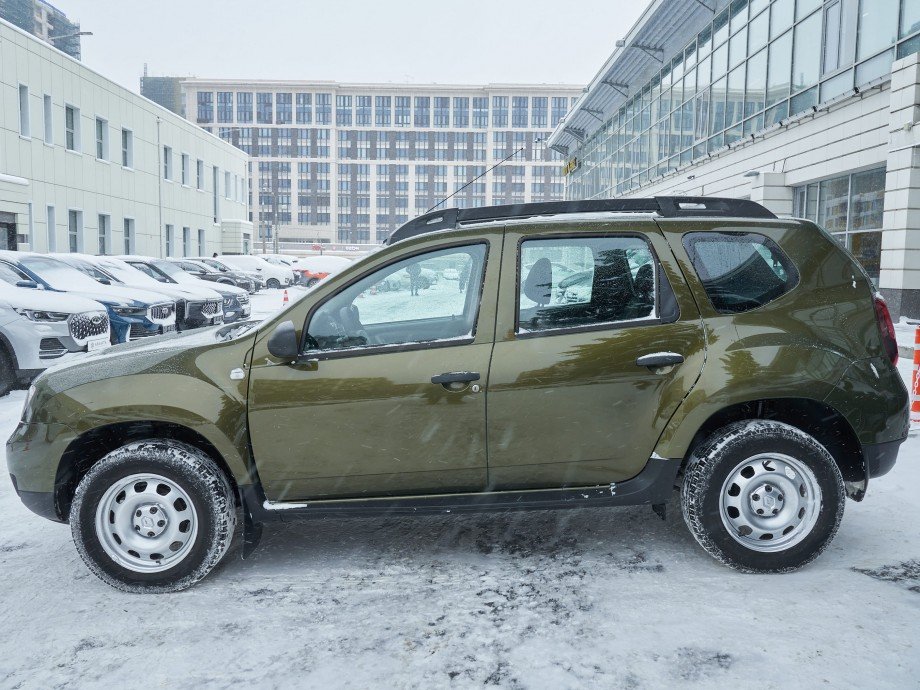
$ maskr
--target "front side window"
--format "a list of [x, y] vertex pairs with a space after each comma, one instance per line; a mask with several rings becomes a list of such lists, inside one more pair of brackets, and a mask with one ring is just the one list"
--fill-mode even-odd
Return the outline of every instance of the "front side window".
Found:
[[702, 232], [687, 234], [683, 240], [684, 246], [714, 308], [721, 313], [739, 313], [760, 307], [788, 292], [798, 283], [798, 272], [786, 254], [770, 239], [760, 234], [739, 232]]
[[[659, 270], [650, 246], [645, 239], [635, 236], [612, 235], [578, 238], [559, 238], [527, 240], [521, 244], [520, 258], [517, 332], [530, 333], [584, 327], [593, 327], [659, 318]], [[669, 307], [667, 317], [673, 316]]]
[[359, 280], [328, 300], [315, 311], [307, 328], [307, 349], [313, 351], [337, 351], [370, 347], [428, 344], [455, 341], [461, 344], [474, 336], [480, 301], [487, 251], [486, 244], [475, 244], [416, 255], [379, 269]]

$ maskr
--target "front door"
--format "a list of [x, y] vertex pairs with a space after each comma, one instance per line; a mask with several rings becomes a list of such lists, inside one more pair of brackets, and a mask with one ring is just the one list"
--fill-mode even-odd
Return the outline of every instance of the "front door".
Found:
[[314, 305], [307, 316], [305, 355], [298, 364], [264, 363], [252, 367], [249, 420], [254, 453], [267, 497], [274, 501], [415, 494], [454, 491], [481, 491], [486, 484], [485, 388], [494, 338], [495, 304], [502, 236], [498, 233], [471, 243], [424, 251], [372, 270]]
[[[507, 231], [504, 275], [517, 275], [518, 290], [502, 291], [489, 391], [489, 475], [491, 489], [521, 489], [566, 486], [595, 486], [634, 477], [647, 462], [668, 420], [698, 378], [704, 359], [704, 342], [699, 313], [683, 282], [671, 251], [656, 225], [651, 220], [600, 228], [567, 228], [571, 234], [541, 234], [537, 239]], [[659, 362], [668, 352], [683, 358], [683, 363], [645, 367], [642, 362]], [[517, 257], [510, 254], [513, 246], [518, 246]], [[651, 354], [659, 359], [642, 360]]]
[[0, 250], [16, 250], [18, 247], [16, 225], [15, 223], [4, 222], [0, 222]]

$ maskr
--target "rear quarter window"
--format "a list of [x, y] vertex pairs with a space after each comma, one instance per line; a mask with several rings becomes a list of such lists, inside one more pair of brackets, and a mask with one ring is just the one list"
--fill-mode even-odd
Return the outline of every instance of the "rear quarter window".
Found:
[[712, 305], [719, 313], [738, 313], [755, 309], [772, 301], [793, 289], [799, 281], [799, 274], [793, 263], [774, 241], [761, 234], [738, 232], [699, 232], [685, 235], [683, 239], [684, 246]]

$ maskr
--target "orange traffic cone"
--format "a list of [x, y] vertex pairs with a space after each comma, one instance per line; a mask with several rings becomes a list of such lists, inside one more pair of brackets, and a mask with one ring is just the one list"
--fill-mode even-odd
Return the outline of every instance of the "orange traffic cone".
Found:
[[289, 298], [287, 289], [285, 289], [283, 293], [283, 305], [287, 305], [289, 302]]
[[910, 420], [911, 424], [920, 424], [920, 325], [918, 325], [915, 334], [914, 357], [914, 366], [912, 380], [912, 399], [910, 415]]

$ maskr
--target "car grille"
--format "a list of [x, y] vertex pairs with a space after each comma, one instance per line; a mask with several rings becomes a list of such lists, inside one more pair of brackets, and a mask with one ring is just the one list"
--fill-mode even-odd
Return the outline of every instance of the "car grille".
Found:
[[175, 305], [171, 303], [163, 303], [165, 304], [154, 305], [148, 309], [148, 318], [153, 321], [164, 321], [171, 320], [176, 311]]
[[243, 294], [245, 295], [239, 295], [237, 298], [238, 303], [242, 305], [247, 305], [250, 301], [250, 299], [248, 294]]
[[175, 331], [176, 327], [172, 324], [159, 326], [155, 329], [146, 329], [140, 324], [131, 324], [129, 335], [129, 340], [135, 340], [148, 337], [151, 337]]
[[66, 353], [66, 349], [59, 339], [55, 338], [44, 338], [40, 340], [39, 355], [40, 359], [50, 359], [62, 356]]
[[202, 304], [201, 309], [201, 313], [207, 317], [212, 317], [216, 315], [221, 312], [221, 307], [220, 302], [216, 301], [207, 301]]
[[107, 315], [103, 313], [91, 313], [78, 314], [71, 317], [70, 324], [70, 333], [74, 340], [81, 344], [87, 340], [95, 336], [106, 335], [109, 333], [109, 320]]

